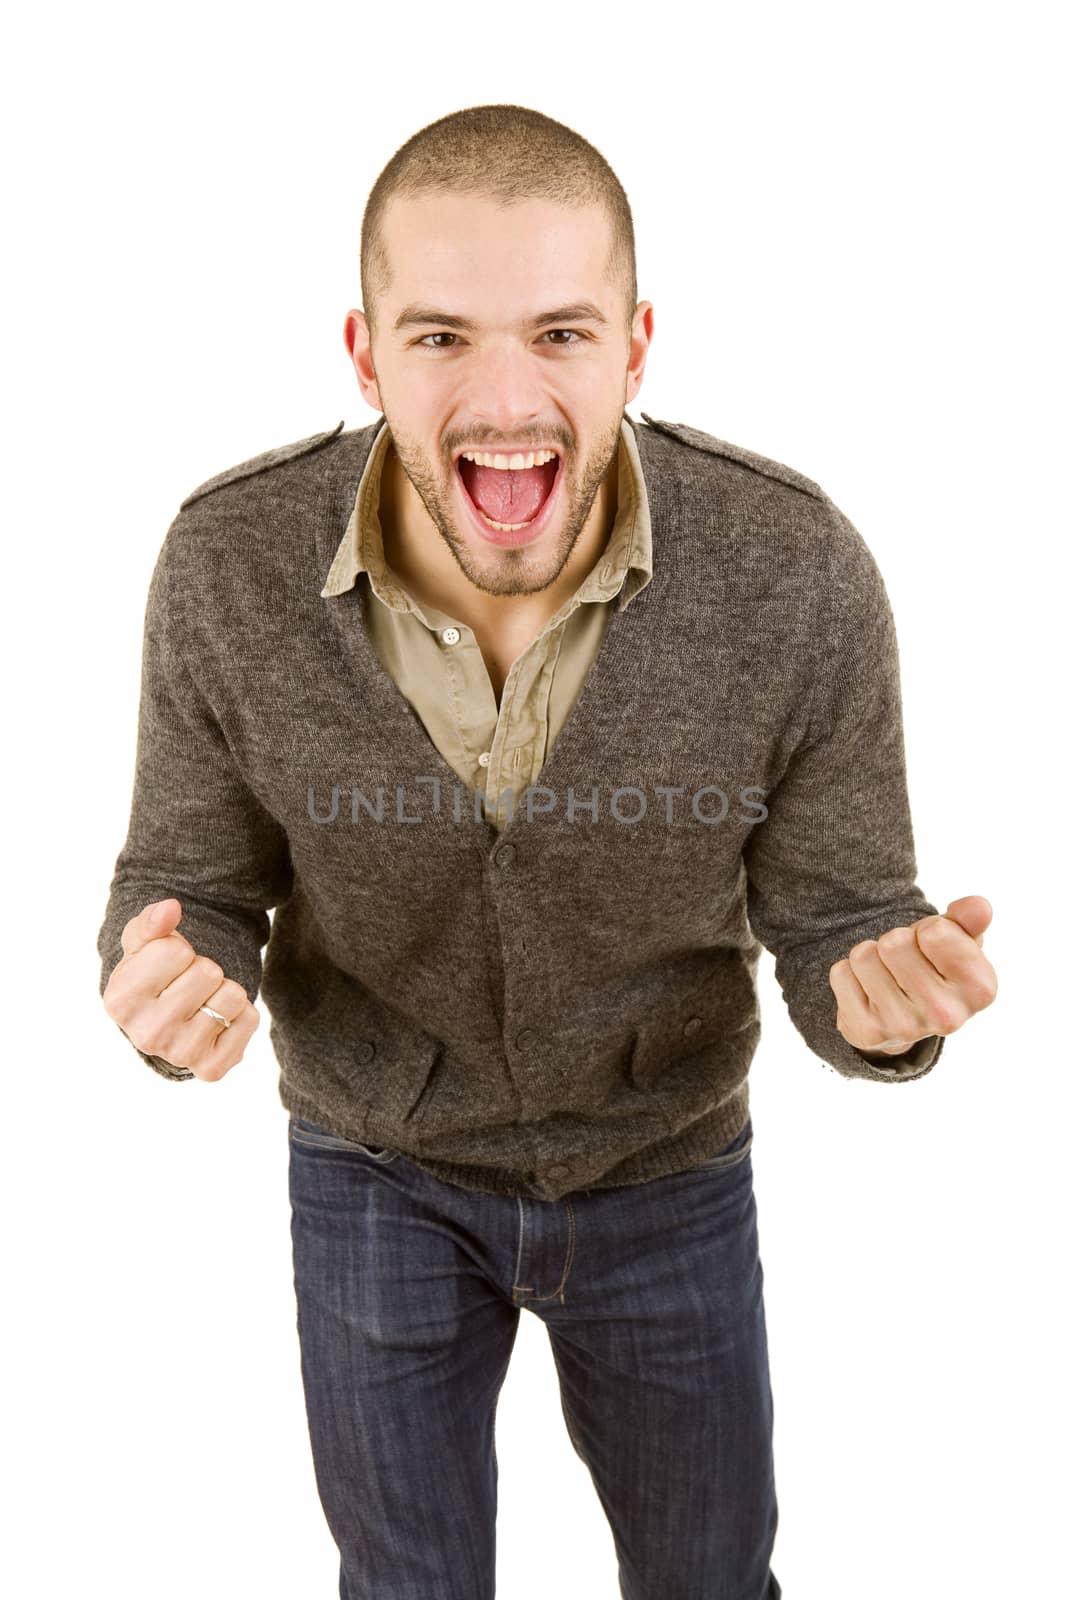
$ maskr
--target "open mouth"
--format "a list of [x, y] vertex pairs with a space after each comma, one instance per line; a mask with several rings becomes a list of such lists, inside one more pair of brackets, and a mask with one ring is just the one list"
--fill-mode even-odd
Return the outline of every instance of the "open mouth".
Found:
[[528, 545], [543, 532], [553, 515], [563, 473], [563, 461], [558, 453], [527, 468], [493, 469], [467, 460], [461, 452], [452, 463], [459, 482], [460, 495], [472, 525], [483, 539], [498, 546]]

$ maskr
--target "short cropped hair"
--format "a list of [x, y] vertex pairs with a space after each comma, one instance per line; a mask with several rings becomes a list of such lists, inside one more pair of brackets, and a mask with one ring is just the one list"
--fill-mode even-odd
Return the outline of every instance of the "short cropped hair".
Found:
[[531, 198], [579, 206], [602, 205], [611, 223], [610, 274], [621, 290], [626, 308], [626, 332], [630, 331], [637, 304], [636, 259], [633, 223], [628, 197], [611, 166], [594, 146], [569, 127], [533, 109], [510, 104], [492, 104], [465, 108], [444, 116], [418, 130], [392, 156], [374, 183], [364, 210], [361, 231], [360, 266], [363, 307], [373, 339], [376, 331], [375, 301], [387, 292], [392, 279], [381, 228], [387, 204], [392, 197], [413, 197], [436, 192], [484, 195], [506, 207]]

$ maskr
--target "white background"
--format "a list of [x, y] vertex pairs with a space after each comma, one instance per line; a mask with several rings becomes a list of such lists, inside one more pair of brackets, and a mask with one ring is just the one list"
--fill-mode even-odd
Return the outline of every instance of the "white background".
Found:
[[[760, 970], [764, 1036], [753, 1067], [754, 1163], [774, 1392], [779, 1529], [773, 1564], [787, 1600], [980, 1600], [1054, 1592], [1062, 1499], [1062, 826], [1062, 334], [1062, 127], [1052, 113], [1063, 79], [1047, 6], [555, 7], [523, 13], [224, 3], [21, 7], [3, 50], [5, 487], [7, 754], [3, 1401], [8, 1480], [2, 1587], [20, 1600], [82, 1592], [115, 1600], [306, 1600], [337, 1594], [336, 1555], [316, 1496], [300, 1382], [288, 1226], [286, 1126], [266, 1024], [241, 1065], [219, 1084], [167, 1083], [141, 1064], [101, 1007], [95, 941], [131, 798], [143, 605], [158, 547], [184, 493], [219, 470], [284, 441], [370, 422], [341, 342], [344, 312], [357, 305], [361, 207], [383, 164], [415, 129], [462, 105], [512, 100], [568, 122], [604, 152], [628, 191], [636, 223], [639, 291], [657, 318], [644, 388], [627, 409], [696, 426], [794, 466], [820, 483], [862, 532], [883, 570], [897, 620], [919, 885], [936, 904], [979, 892], [995, 907], [985, 946], [1001, 980], [997, 1001], [950, 1040], [933, 1074], [905, 1087], [849, 1081], [822, 1066], [791, 1026], [766, 955]], [[498, 1411], [500, 1599], [608, 1600], [619, 1592], [610, 1533], [587, 1471], [569, 1447], [544, 1325], [525, 1315]]]

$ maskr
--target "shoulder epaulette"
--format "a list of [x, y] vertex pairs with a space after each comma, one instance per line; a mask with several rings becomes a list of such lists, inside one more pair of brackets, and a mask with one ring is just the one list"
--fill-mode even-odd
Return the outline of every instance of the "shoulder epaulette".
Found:
[[191, 491], [181, 503], [180, 509], [183, 510], [198, 499], [230, 483], [259, 474], [276, 466], [317, 450], [337, 436], [344, 426], [343, 418], [333, 430], [321, 432], [295, 442], [276, 447], [229, 468], [210, 478]]
[[706, 453], [720, 456], [739, 463], [765, 476], [783, 482], [824, 502], [830, 498], [819, 484], [792, 468], [745, 448], [723, 440], [684, 424], [656, 420], [641, 411], [642, 419], [652, 427]]

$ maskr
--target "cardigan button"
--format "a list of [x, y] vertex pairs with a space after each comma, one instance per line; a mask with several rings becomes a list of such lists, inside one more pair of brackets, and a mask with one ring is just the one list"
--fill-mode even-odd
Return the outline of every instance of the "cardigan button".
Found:
[[554, 1178], [560, 1178], [568, 1176], [571, 1170], [569, 1165], [564, 1163], [557, 1163], [547, 1168], [547, 1176]]
[[702, 1025], [702, 1018], [698, 1016], [693, 1016], [687, 1020], [682, 1031], [686, 1037], [691, 1037], [699, 1031]]
[[494, 858], [497, 865], [502, 866], [508, 866], [513, 860], [516, 853], [516, 849], [514, 845], [509, 843], [503, 843], [497, 848]]
[[366, 1063], [373, 1059], [375, 1052], [375, 1046], [373, 1042], [369, 1041], [361, 1041], [356, 1046], [354, 1052], [355, 1059], [361, 1063]]
[[536, 1030], [528, 1028], [520, 1031], [515, 1040], [516, 1047], [521, 1050], [527, 1050], [537, 1043], [538, 1037]]

